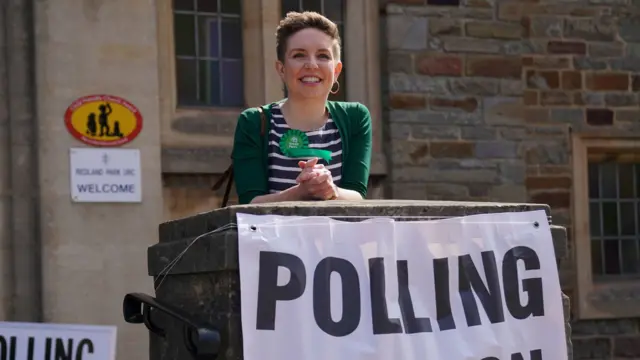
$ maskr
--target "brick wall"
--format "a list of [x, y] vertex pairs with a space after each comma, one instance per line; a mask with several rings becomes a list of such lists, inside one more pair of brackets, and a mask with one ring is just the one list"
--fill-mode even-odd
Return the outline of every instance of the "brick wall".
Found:
[[[640, 114], [638, 93], [640, 86], [640, 0], [393, 0], [384, 2], [385, 47], [386, 108], [391, 176], [389, 195], [394, 198], [417, 198], [424, 199], [522, 201], [546, 203], [552, 206], [554, 222], [570, 228], [571, 176], [570, 132], [590, 129], [619, 130], [640, 135]], [[574, 359], [623, 359], [640, 358], [640, 322], [637, 318], [605, 321], [583, 321], [574, 323]], [[572, 297], [574, 276], [573, 267], [571, 261], [561, 264], [563, 290]]]

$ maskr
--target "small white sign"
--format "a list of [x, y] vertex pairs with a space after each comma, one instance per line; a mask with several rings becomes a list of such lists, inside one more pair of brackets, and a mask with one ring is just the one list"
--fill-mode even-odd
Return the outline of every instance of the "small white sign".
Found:
[[89, 148], [70, 148], [71, 194], [73, 202], [97, 202], [101, 203], [112, 202], [141, 202], [142, 197], [141, 180], [141, 165], [139, 149], [111, 149]]
[[117, 327], [111, 326], [76, 325], [63, 324], [8, 322], [0, 322], [0, 356], [3, 360], [16, 359], [57, 359], [116, 360], [116, 343]]

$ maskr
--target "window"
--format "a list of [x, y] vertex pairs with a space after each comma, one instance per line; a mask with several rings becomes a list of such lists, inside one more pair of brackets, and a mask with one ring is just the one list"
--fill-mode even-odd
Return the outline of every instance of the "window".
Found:
[[[338, 79], [340, 86], [338, 93], [329, 95], [329, 100], [342, 101], [346, 101], [346, 82], [345, 73], [346, 69], [345, 54], [345, 37], [344, 26], [345, 0], [282, 0], [281, 7], [282, 17], [286, 16], [286, 13], [293, 11], [301, 12], [302, 11], [314, 11], [322, 14], [337, 24], [341, 40], [342, 49], [341, 54], [341, 60], [343, 64], [343, 71]], [[284, 95], [286, 98], [286, 89]]]
[[634, 305], [635, 294], [640, 284], [640, 139], [628, 137], [617, 138], [613, 135], [588, 133], [584, 134], [572, 134], [573, 195], [572, 200], [572, 235], [577, 281], [574, 296], [574, 302], [578, 319], [601, 319], [640, 316], [640, 308]]
[[245, 102], [243, 79], [243, 52], [241, 10], [241, 1], [235, 0], [173, 0], [174, 30], [174, 38], [176, 62], [177, 105], [191, 106], [243, 107]]
[[606, 154], [589, 155], [588, 175], [589, 193], [589, 219], [590, 229], [592, 270], [595, 281], [601, 280], [634, 277], [640, 277], [640, 163], [635, 162], [622, 162], [617, 156], [611, 155], [609, 160]]

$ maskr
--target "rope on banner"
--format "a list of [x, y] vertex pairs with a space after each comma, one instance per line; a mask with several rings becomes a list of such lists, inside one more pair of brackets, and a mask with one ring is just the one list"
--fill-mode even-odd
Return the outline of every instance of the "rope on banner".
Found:
[[[198, 236], [187, 245], [184, 250], [177, 255], [175, 259], [168, 263], [160, 272], [158, 276], [154, 282], [154, 286], [156, 291], [160, 288], [166, 277], [171, 270], [182, 258], [193, 244], [200, 239], [206, 236], [231, 229], [237, 228], [237, 223], [229, 223], [216, 229], [202, 234]], [[156, 285], [159, 279], [160, 283]]]
[[[216, 234], [216, 233], [232, 229], [237, 229], [237, 223], [228, 223], [216, 229], [199, 235], [188, 244], [183, 251], [178, 254], [175, 259], [169, 262], [160, 272], [154, 282], [154, 286], [156, 291], [160, 288], [165, 279], [172, 269], [183, 257], [192, 245], [205, 236]], [[399, 215], [393, 216], [369, 216], [346, 215], [342, 216], [323, 216], [336, 220], [342, 218], [349, 218], [372, 219], [378, 218], [389, 219], [413, 219], [436, 220], [440, 220], [454, 218], [459, 218], [464, 216], [403, 216]], [[506, 222], [465, 222], [468, 224], [477, 224], [481, 223], [490, 224], [531, 224], [529, 222], [504, 221]], [[263, 224], [260, 226], [272, 226], [276, 225], [281, 226], [295, 226], [290, 224], [283, 224], [283, 221]], [[250, 225], [250, 230], [255, 232], [258, 228], [254, 225]], [[537, 221], [533, 223], [534, 228], [538, 228], [539, 224]], [[286, 219], [285, 221], [296, 221], [300, 219]]]
[[[327, 216], [335, 220], [339, 220], [336, 218], [363, 218], [368, 219], [377, 218], [388, 219], [386, 218], [405, 219], [413, 218], [418, 219], [430, 219], [432, 220], [423, 223], [432, 222], [435, 220], [440, 220], [454, 218], [460, 218], [464, 216], [439, 217], [423, 216]], [[529, 225], [532, 223], [528, 221], [465, 221], [464, 224], [512, 224]], [[297, 224], [287, 224], [287, 222], [293, 222], [300, 221], [301, 217], [281, 220], [261, 224], [262, 227], [283, 226], [297, 226]], [[324, 222], [320, 223], [307, 223], [304, 225], [321, 225], [325, 224]], [[256, 231], [257, 227], [254, 225], [250, 225], [250, 231]], [[538, 221], [533, 223], [535, 228], [539, 227]], [[303, 218], [316, 218], [320, 216], [307, 216]], [[412, 221], [418, 223], [422, 221]]]

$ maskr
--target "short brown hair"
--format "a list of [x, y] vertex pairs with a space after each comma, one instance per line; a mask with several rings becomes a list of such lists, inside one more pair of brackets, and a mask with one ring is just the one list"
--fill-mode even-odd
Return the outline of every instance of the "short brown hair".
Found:
[[336, 24], [324, 16], [316, 12], [305, 11], [301, 13], [297, 12], [291, 12], [287, 13], [286, 17], [280, 21], [276, 31], [276, 48], [278, 60], [284, 62], [288, 39], [297, 32], [309, 28], [313, 28], [321, 31], [331, 37], [334, 43], [332, 50], [336, 58], [340, 60], [340, 53], [341, 41], [339, 31]]

